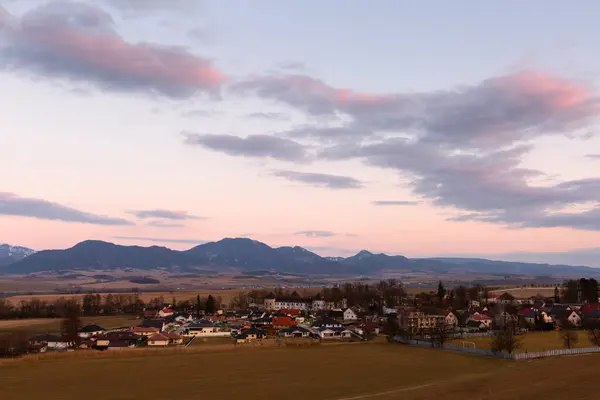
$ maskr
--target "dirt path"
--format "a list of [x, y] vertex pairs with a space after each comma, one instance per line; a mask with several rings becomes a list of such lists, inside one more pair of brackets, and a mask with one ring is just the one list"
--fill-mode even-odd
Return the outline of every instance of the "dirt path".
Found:
[[405, 392], [415, 390], [417, 390], [433, 386], [435, 385], [435, 383], [427, 384], [403, 388], [374, 393], [367, 394], [350, 397], [346, 397], [334, 399], [335, 400], [356, 400], [373, 398], [377, 397]]

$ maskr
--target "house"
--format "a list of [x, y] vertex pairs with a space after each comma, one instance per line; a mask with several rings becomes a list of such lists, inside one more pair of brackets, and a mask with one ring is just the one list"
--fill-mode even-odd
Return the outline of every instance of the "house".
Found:
[[115, 341], [111, 341], [106, 348], [106, 350], [119, 350], [130, 349], [135, 348], [135, 344], [131, 342], [123, 340], [121, 341], [117, 340]]
[[235, 317], [245, 319], [249, 318], [252, 314], [253, 313], [252, 310], [238, 310], [233, 313]]
[[445, 315], [440, 315], [426, 314], [420, 311], [405, 311], [399, 314], [399, 323], [401, 327], [405, 330], [410, 332], [415, 333], [421, 330], [432, 329], [437, 327], [443, 325], [445, 319]]
[[329, 318], [322, 318], [324, 319], [319, 319], [315, 321], [314, 321], [312, 326], [315, 328], [342, 328], [343, 326], [341, 323], [333, 319]]
[[171, 332], [166, 335], [169, 341], [169, 344], [176, 345], [184, 344], [183, 343], [183, 337], [178, 334]]
[[351, 331], [342, 327], [330, 328], [325, 327], [317, 328], [317, 333], [320, 339], [349, 339], [352, 335]]
[[265, 310], [270, 311], [278, 310], [283, 309], [288, 309], [309, 310], [312, 305], [312, 300], [308, 298], [302, 298], [295, 290], [291, 295], [287, 296], [276, 296], [271, 292], [264, 300], [264, 306]]
[[170, 308], [166, 308], [166, 307], [161, 310], [158, 312], [159, 317], [164, 318], [168, 317], [173, 316], [174, 312], [175, 311]]
[[281, 314], [293, 317], [297, 317], [302, 314], [302, 312], [301, 310], [293, 309], [281, 309], [279, 310]]
[[146, 327], [146, 328], [150, 327], [159, 329], [159, 331], [163, 331], [165, 327], [165, 323], [163, 320], [155, 319], [146, 319], [142, 321], [142, 323], [138, 326], [142, 327]]
[[358, 311], [355, 309], [351, 308], [347, 308], [343, 313], [343, 320], [346, 321], [354, 321], [358, 320]]
[[263, 330], [256, 328], [249, 328], [244, 331], [236, 337], [236, 342], [241, 343], [249, 341], [259, 340], [265, 337], [267, 333]]
[[344, 311], [340, 309], [331, 309], [327, 314], [329, 318], [342, 320], [343, 318], [344, 320]]
[[[481, 329], [490, 329], [493, 321], [493, 318], [485, 314], [479, 313], [480, 312], [475, 312], [468, 317], [466, 321], [467, 325], [471, 321], [475, 322]], [[470, 325], [474, 326], [474, 324]]]
[[145, 310], [144, 312], [143, 310], [142, 317], [145, 319], [152, 319], [156, 317], [157, 315], [157, 311], [155, 310]]
[[52, 350], [65, 350], [70, 347], [71, 347], [72, 343], [64, 338], [57, 335], [47, 334], [42, 334], [33, 338], [30, 342], [33, 345], [38, 345], [46, 347]]
[[136, 335], [148, 337], [155, 335], [154, 334], [160, 333], [160, 329], [153, 327], [143, 327], [139, 326], [134, 328], [129, 331]]
[[173, 314], [174, 321], [180, 323], [184, 323], [186, 322], [193, 321], [194, 318], [193, 315], [186, 312], [177, 312]]
[[282, 317], [273, 317], [272, 320], [272, 326], [275, 328], [282, 328], [293, 327], [297, 326], [297, 323], [293, 318], [286, 316]]
[[148, 338], [148, 346], [165, 346], [169, 345], [170, 341], [168, 336], [160, 333], [158, 333]]
[[[95, 345], [96, 348], [101, 349], [105, 349], [109, 347], [135, 347], [140, 341], [142, 336], [136, 334], [131, 332], [125, 331], [118, 331], [116, 332], [109, 332], [102, 335], [97, 338]], [[127, 342], [127, 345], [122, 344]]]
[[79, 329], [78, 329], [77, 333], [79, 337], [85, 339], [103, 334], [105, 330], [101, 327], [97, 325], [93, 324], [92, 325], [88, 325], [84, 326]]
[[270, 316], [262, 316], [264, 317], [257, 318], [252, 320], [252, 324], [258, 326], [265, 326], [272, 325], [273, 320], [272, 319]]
[[451, 327], [456, 327], [458, 324], [458, 319], [456, 315], [452, 312], [448, 312], [444, 319], [444, 325]]
[[498, 301], [499, 303], [508, 305], [509, 304], [513, 304], [511, 305], [517, 304], [516, 298], [514, 296], [507, 292], [504, 292], [498, 299]]
[[227, 337], [231, 336], [231, 332], [230, 328], [218, 326], [213, 322], [206, 319], [203, 319], [198, 321], [190, 323], [184, 330], [185, 334], [189, 336], [212, 337]]
[[286, 338], [305, 338], [310, 337], [311, 332], [307, 329], [303, 327], [290, 327], [282, 329], [279, 332], [279, 336]]
[[569, 325], [575, 327], [580, 327], [582, 323], [581, 317], [578, 313], [571, 309], [567, 310], [561, 310], [554, 313], [555, 314], [550, 314], [551, 316], [558, 326], [564, 327]]

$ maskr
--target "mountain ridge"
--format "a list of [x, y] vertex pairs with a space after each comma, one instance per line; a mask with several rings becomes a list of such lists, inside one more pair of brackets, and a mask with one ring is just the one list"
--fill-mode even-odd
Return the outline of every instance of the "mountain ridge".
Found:
[[[0, 274], [24, 274], [73, 270], [111, 270], [119, 268], [132, 268], [142, 270], [166, 269], [172, 271], [193, 271], [208, 267], [213, 269], [250, 271], [263, 270], [314, 275], [375, 275], [387, 272], [467, 273], [480, 273], [514, 275], [600, 275], [600, 270], [583, 266], [554, 265], [487, 260], [480, 258], [409, 258], [399, 255], [390, 255], [362, 250], [351, 257], [323, 257], [299, 246], [271, 247], [264, 243], [247, 238], [225, 238], [219, 241], [206, 243], [181, 251], [161, 246], [124, 246], [105, 241], [89, 240], [78, 243], [71, 248], [60, 250], [45, 250], [36, 252], [27, 248], [31, 253], [0, 264]], [[19, 246], [9, 246], [14, 249]]]

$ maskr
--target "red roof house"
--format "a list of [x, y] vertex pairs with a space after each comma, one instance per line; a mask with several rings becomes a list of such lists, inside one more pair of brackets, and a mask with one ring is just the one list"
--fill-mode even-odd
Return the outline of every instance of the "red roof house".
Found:
[[294, 327], [297, 326], [297, 322], [295, 320], [288, 316], [284, 317], [273, 317], [272, 322], [273, 327], [278, 328]]

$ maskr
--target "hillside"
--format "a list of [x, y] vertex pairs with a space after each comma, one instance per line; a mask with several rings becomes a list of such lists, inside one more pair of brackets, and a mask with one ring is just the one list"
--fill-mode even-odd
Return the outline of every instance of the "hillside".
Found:
[[351, 257], [343, 258], [322, 257], [301, 247], [284, 247], [274, 248], [260, 242], [245, 238], [227, 238], [216, 242], [206, 243], [185, 251], [179, 251], [157, 246], [146, 247], [134, 246], [123, 246], [101, 241], [86, 241], [64, 250], [45, 250], [7, 262], [0, 266], [0, 274], [26, 274], [50, 271], [90, 270], [95, 271], [123, 268], [131, 268], [142, 270], [164, 269], [174, 271], [183, 272], [209, 268], [216, 271], [230, 271], [234, 270], [244, 272], [257, 271], [280, 272], [313, 275], [339, 275], [350, 276], [373, 275], [392, 272], [419, 272], [435, 274], [458, 274], [481, 273], [497, 275], [560, 276], [600, 276], [600, 269], [567, 266], [497, 261], [471, 258], [435, 258], [411, 259], [398, 255], [375, 254], [364, 250]]

